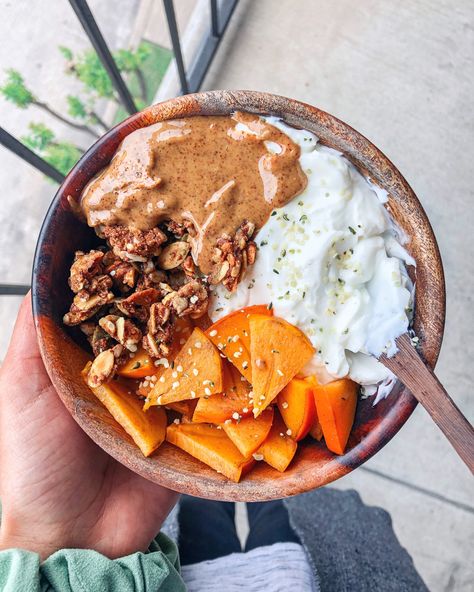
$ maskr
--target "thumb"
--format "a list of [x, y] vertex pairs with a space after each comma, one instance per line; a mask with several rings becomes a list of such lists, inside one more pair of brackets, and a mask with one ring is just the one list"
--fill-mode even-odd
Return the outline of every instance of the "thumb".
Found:
[[31, 403], [31, 397], [49, 391], [54, 391], [42, 361], [36, 337], [36, 331], [32, 314], [30, 292], [22, 302], [8, 350], [0, 371], [0, 389], [2, 406], [9, 402], [15, 407], [19, 407], [25, 404], [27, 398]]
[[17, 317], [7, 353], [3, 366], [9, 372], [15, 368], [23, 370], [26, 364], [30, 365], [33, 361], [42, 363], [36, 336], [36, 331], [32, 314], [31, 295], [29, 291], [22, 303]]

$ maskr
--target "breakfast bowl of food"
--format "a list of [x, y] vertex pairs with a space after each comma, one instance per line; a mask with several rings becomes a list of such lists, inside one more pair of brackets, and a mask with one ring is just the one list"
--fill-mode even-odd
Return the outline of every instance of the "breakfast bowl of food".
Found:
[[370, 142], [345, 123], [316, 108], [291, 99], [253, 91], [212, 91], [171, 99], [132, 116], [105, 134], [72, 169], [53, 200], [40, 233], [33, 271], [33, 307], [41, 353], [49, 375], [61, 399], [79, 425], [105, 451], [138, 474], [177, 491], [213, 499], [260, 501], [295, 495], [329, 483], [356, 468], [383, 447], [400, 429], [417, 405], [413, 396], [377, 358], [396, 353], [396, 337], [409, 332], [429, 366], [436, 364], [443, 337], [445, 298], [442, 264], [431, 226], [416, 196], [395, 166]]

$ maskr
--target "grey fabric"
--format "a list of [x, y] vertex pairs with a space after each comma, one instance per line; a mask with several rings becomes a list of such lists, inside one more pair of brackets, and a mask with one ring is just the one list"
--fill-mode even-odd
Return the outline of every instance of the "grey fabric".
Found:
[[246, 552], [234, 553], [214, 559], [193, 564], [182, 566], [181, 575], [185, 583], [188, 592], [299, 592], [320, 592], [319, 586], [315, 585], [312, 571], [304, 551], [300, 544], [292, 542], [284, 542], [266, 546], [261, 546]]
[[306, 550], [314, 571], [318, 574], [322, 592], [426, 592], [428, 589], [417, 572], [410, 556], [400, 544], [394, 532], [389, 514], [381, 508], [366, 506], [356, 491], [341, 491], [329, 488], [324, 488], [284, 500], [290, 516], [290, 522]]
[[178, 502], [173, 508], [163, 523], [161, 528], [161, 532], [165, 534], [177, 544], [178, 543], [179, 527], [178, 521], [179, 507], [179, 499]]

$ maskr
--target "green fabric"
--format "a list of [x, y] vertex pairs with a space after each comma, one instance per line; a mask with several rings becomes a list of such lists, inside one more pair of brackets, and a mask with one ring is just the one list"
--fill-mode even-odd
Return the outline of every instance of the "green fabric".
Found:
[[93, 550], [73, 549], [58, 550], [40, 565], [38, 554], [20, 549], [12, 549], [0, 552], [0, 591], [5, 592], [117, 592], [185, 592], [186, 587], [179, 574], [180, 567], [177, 546], [163, 534], [159, 534], [146, 553], [137, 553], [114, 560], [108, 558]]

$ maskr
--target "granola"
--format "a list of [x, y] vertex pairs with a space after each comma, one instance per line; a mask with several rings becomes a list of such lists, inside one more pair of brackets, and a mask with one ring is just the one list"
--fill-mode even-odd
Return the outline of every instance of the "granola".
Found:
[[75, 258], [70, 270], [69, 285], [72, 291], [77, 294], [77, 293], [90, 287], [93, 279], [103, 274], [103, 267], [102, 262], [105, 254], [101, 251], [95, 250], [91, 250], [88, 254], [78, 250], [75, 254]]
[[171, 308], [162, 303], [155, 303], [151, 305], [149, 317], [147, 325], [147, 333], [143, 338], [142, 344], [145, 350], [153, 357], [157, 357], [166, 356], [169, 352], [169, 345], [172, 339], [172, 324], [173, 320], [171, 314]]
[[160, 228], [142, 231], [118, 225], [96, 228], [98, 236], [106, 240], [106, 246], [86, 252], [77, 251], [70, 271], [69, 284], [74, 296], [70, 309], [64, 316], [64, 323], [71, 326], [79, 325], [89, 342], [95, 359], [90, 369], [88, 380], [91, 387], [111, 379], [119, 368], [141, 348], [154, 359], [161, 359], [169, 354], [177, 318], [197, 319], [208, 313], [210, 286], [220, 282], [230, 291], [235, 289], [247, 266], [254, 262], [257, 248], [252, 240], [255, 227], [251, 221], [244, 221], [233, 236], [224, 235], [217, 241], [213, 273], [207, 278], [202, 276], [191, 252], [191, 243], [196, 233], [191, 223], [169, 221]]
[[167, 238], [164, 232], [157, 228], [144, 231], [123, 226], [116, 225], [103, 227], [103, 235], [108, 241], [114, 253], [121, 259], [127, 261], [132, 261], [145, 262], [151, 258], [160, 255], [161, 251], [161, 246], [166, 242]]
[[142, 333], [138, 327], [129, 319], [124, 318], [126, 317], [109, 314], [103, 317], [99, 321], [99, 325], [107, 334], [129, 350], [133, 352], [137, 351], [140, 342], [142, 337]]
[[164, 270], [170, 270], [179, 267], [185, 260], [190, 250], [190, 244], [185, 241], [177, 241], [167, 245], [162, 251], [157, 260], [159, 267]]
[[100, 326], [90, 322], [86, 322], [80, 325], [81, 330], [85, 333], [95, 356], [97, 356], [104, 351], [114, 346], [114, 340]]
[[255, 231], [255, 225], [251, 222], [245, 219], [240, 226], [233, 237], [224, 234], [217, 242], [217, 246], [215, 247], [212, 260], [214, 264], [213, 271], [209, 278], [210, 284], [217, 284], [222, 283], [230, 292], [235, 291], [239, 282], [247, 267], [255, 262], [257, 250], [255, 242], [251, 239]]
[[88, 385], [92, 388], [96, 387], [113, 377], [118, 367], [124, 360], [124, 349], [122, 345], [118, 344], [113, 347], [102, 352], [94, 359], [90, 368], [87, 378]]

